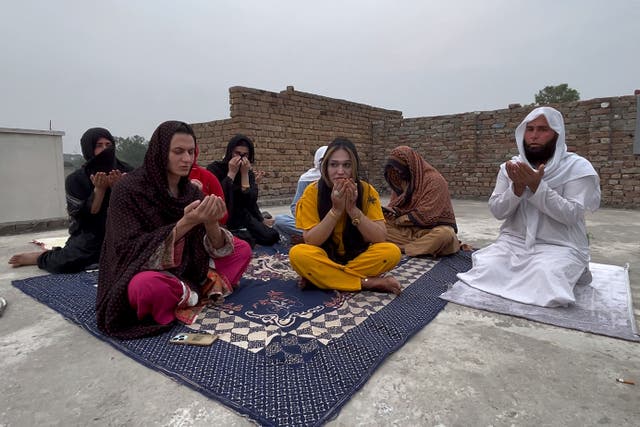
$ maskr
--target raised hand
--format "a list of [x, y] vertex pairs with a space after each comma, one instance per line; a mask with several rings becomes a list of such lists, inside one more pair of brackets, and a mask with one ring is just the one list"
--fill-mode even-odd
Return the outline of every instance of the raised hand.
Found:
[[115, 183], [119, 181], [124, 175], [120, 170], [114, 169], [109, 173], [108, 177], [109, 187], [114, 187]]
[[228, 169], [229, 173], [232, 173], [234, 177], [238, 172], [240, 168], [240, 166], [242, 162], [242, 158], [238, 156], [233, 156], [229, 161], [228, 165]]
[[203, 185], [201, 181], [197, 179], [191, 179], [190, 181], [192, 185], [193, 185], [201, 191], [202, 191], [203, 187]]
[[514, 193], [519, 196], [521, 196], [525, 188], [529, 187], [531, 191], [535, 193], [541, 180], [544, 175], [544, 164], [541, 164], [536, 171], [526, 164], [521, 162], [507, 162], [506, 167], [507, 174], [514, 184]]
[[[213, 195], [208, 195], [203, 198], [202, 201], [198, 200], [195, 201], [185, 207], [183, 218], [190, 224], [194, 226], [200, 224], [213, 221], [219, 209], [219, 204], [216, 203], [217, 196]], [[214, 220], [217, 221], [218, 217]]]
[[352, 179], [345, 179], [345, 193], [346, 197], [345, 208], [351, 217], [355, 212], [353, 211], [357, 209], [356, 203], [358, 196], [357, 186]]
[[106, 190], [110, 185], [109, 179], [108, 175], [104, 172], [98, 172], [95, 174], [90, 175], [90, 179], [95, 188], [102, 191]]
[[333, 188], [331, 194], [332, 207], [337, 214], [341, 215], [345, 211], [346, 207], [347, 198], [346, 179], [336, 179], [333, 184]]
[[518, 197], [522, 196], [526, 187], [526, 183], [524, 179], [524, 172], [520, 170], [522, 165], [526, 167], [528, 166], [520, 162], [516, 162], [508, 161], [506, 164], [506, 171], [508, 176], [513, 183], [513, 191]]
[[213, 210], [212, 215], [209, 222], [214, 222], [218, 223], [223, 218], [227, 211], [226, 205], [224, 199], [214, 195], [208, 196], [213, 198]]
[[266, 172], [263, 170], [254, 170], [255, 176], [255, 180], [256, 184], [260, 184], [260, 183], [265, 175], [266, 177]]
[[240, 169], [243, 174], [248, 172], [251, 168], [251, 164], [249, 160], [246, 156], [242, 156], [244, 157], [240, 157]]
[[527, 185], [531, 190], [534, 194], [536, 192], [539, 185], [544, 175], [545, 165], [541, 163], [536, 170], [529, 170], [527, 174]]

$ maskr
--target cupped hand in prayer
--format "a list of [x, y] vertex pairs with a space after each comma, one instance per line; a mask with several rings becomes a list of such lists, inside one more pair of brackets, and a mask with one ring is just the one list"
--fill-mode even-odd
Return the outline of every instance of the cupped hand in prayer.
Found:
[[192, 185], [193, 185], [201, 191], [202, 191], [203, 185], [201, 181], [197, 179], [191, 179], [190, 181]]
[[507, 174], [514, 184], [514, 193], [519, 196], [521, 195], [525, 187], [529, 187], [532, 192], [535, 193], [544, 174], [545, 165], [541, 164], [537, 170], [533, 169], [526, 164], [521, 162], [507, 162], [506, 167]]
[[333, 188], [331, 194], [332, 207], [336, 213], [341, 215], [345, 210], [347, 206], [347, 183], [348, 179], [336, 179], [333, 184]]
[[120, 171], [120, 170], [115, 169], [111, 171], [110, 170], [108, 177], [108, 179], [109, 187], [114, 187], [115, 183], [119, 181], [125, 174]]
[[194, 201], [184, 208], [184, 218], [189, 222], [196, 225], [201, 224], [217, 222], [223, 217], [226, 212], [226, 206], [223, 199], [214, 195], [209, 195], [204, 197], [202, 201], [198, 200]]
[[95, 174], [90, 175], [90, 179], [95, 188], [99, 190], [105, 190], [110, 187], [110, 183], [108, 175], [104, 172], [98, 172]]
[[527, 185], [533, 193], [535, 193], [544, 175], [545, 166], [544, 164], [540, 164], [537, 169], [538, 170], [533, 170], [529, 169], [527, 173]]
[[212, 195], [208, 197], [214, 198], [214, 210], [212, 215], [210, 219], [211, 222], [215, 222], [217, 223], [224, 217], [227, 212], [226, 204], [223, 198], [215, 195]]
[[345, 203], [345, 208], [349, 214], [349, 215], [353, 217], [354, 210], [358, 209], [357, 208], [356, 204], [358, 196], [358, 191], [357, 186], [352, 179], [346, 179], [345, 182], [344, 189], [346, 198]]
[[513, 192], [519, 197], [522, 195], [526, 187], [526, 185], [519, 170], [522, 163], [518, 162], [508, 161], [506, 164], [506, 171], [509, 178], [513, 183]]

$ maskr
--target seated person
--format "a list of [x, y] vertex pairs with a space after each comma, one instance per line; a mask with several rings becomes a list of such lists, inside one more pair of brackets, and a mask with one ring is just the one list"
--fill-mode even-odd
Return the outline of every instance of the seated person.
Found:
[[130, 166], [116, 158], [114, 138], [108, 130], [103, 128], [90, 128], [81, 137], [81, 147], [86, 163], [67, 177], [65, 183], [67, 209], [69, 216], [69, 238], [63, 248], [56, 247], [51, 250], [15, 254], [8, 262], [14, 267], [37, 264], [39, 268], [55, 274], [60, 273], [75, 273], [97, 265], [105, 232], [105, 226], [111, 189], [123, 174], [131, 170]]
[[327, 146], [322, 146], [316, 150], [314, 157], [314, 167], [301, 175], [297, 183], [297, 190], [290, 206], [291, 215], [284, 214], [282, 215], [276, 215], [274, 227], [282, 235], [291, 239], [292, 243], [299, 243], [302, 239], [302, 230], [295, 227], [295, 211], [297, 202], [308, 185], [320, 179], [321, 175], [320, 168]]
[[125, 177], [113, 191], [107, 223], [107, 231], [101, 257], [96, 306], [98, 327], [107, 335], [125, 339], [138, 337], [163, 331], [176, 317], [175, 310], [195, 305], [202, 298], [213, 298], [229, 294], [238, 283], [251, 258], [251, 249], [247, 243], [234, 237], [218, 223], [226, 213], [224, 199], [214, 195], [205, 196], [188, 179], [193, 163], [196, 144], [194, 132], [188, 123], [169, 121], [160, 125], [153, 134], [142, 166]]
[[329, 145], [321, 166], [321, 179], [309, 185], [297, 203], [296, 214], [296, 226], [303, 230], [304, 243], [292, 247], [289, 253], [291, 266], [302, 278], [303, 283], [310, 283], [322, 289], [334, 289], [348, 292], [367, 290], [401, 293], [400, 283], [393, 277], [381, 277], [399, 263], [401, 256], [399, 248], [394, 244], [385, 242], [386, 230], [378, 193], [372, 186], [358, 178], [359, 160], [355, 146], [349, 140], [337, 138]]
[[591, 280], [588, 264], [590, 256], [585, 221], [585, 211], [594, 211], [599, 207], [600, 199], [599, 177], [589, 161], [567, 150], [563, 117], [559, 111], [549, 107], [538, 107], [528, 114], [515, 131], [519, 155], [501, 165], [494, 190], [489, 201], [489, 208], [497, 219], [504, 220], [497, 241], [473, 254], [473, 267], [469, 272], [457, 274], [460, 281], [486, 292], [524, 303], [547, 307], [565, 306], [575, 301], [573, 290], [576, 284], [588, 284]]
[[[205, 195], [214, 195], [224, 199], [224, 193], [221, 185], [216, 176], [206, 169], [197, 164], [197, 160], [199, 153], [199, 149], [197, 145], [196, 146], [193, 165], [189, 175], [189, 179], [193, 185], [194, 185]], [[228, 212], [225, 212], [225, 215], [219, 220], [220, 224], [225, 225], [228, 218]]]
[[223, 197], [223, 191], [219, 180], [209, 171], [205, 168], [197, 164], [197, 160], [199, 153], [199, 148], [197, 145], [194, 155], [194, 160], [191, 171], [189, 175], [189, 180], [205, 195], [211, 195], [213, 194], [219, 197]]
[[457, 237], [457, 227], [447, 183], [439, 172], [410, 147], [401, 146], [392, 150], [385, 168], [384, 176], [392, 191], [389, 206], [382, 209], [385, 215], [387, 231], [387, 241], [395, 243], [409, 256], [430, 255], [435, 257], [453, 254], [460, 250], [460, 243]]
[[222, 186], [229, 215], [227, 222], [227, 228], [235, 235], [247, 241], [253, 246], [257, 243], [266, 246], [271, 246], [279, 241], [279, 233], [267, 224], [257, 205], [258, 193], [258, 188], [252, 166], [254, 162], [254, 145], [248, 137], [238, 134], [231, 139], [228, 143], [225, 156], [222, 161], [215, 161], [206, 168], [217, 177]]

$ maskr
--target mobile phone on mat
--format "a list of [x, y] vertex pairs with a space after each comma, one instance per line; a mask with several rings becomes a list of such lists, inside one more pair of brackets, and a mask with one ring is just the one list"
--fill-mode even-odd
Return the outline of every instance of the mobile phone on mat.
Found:
[[169, 342], [173, 344], [193, 345], [202, 346], [208, 346], [212, 344], [219, 336], [211, 334], [205, 333], [179, 333], [171, 338]]

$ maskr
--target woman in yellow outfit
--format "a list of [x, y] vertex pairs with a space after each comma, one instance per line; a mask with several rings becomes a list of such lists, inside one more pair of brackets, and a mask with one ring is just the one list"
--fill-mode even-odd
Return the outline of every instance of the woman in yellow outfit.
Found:
[[320, 288], [347, 291], [374, 290], [398, 294], [402, 291], [399, 282], [393, 277], [380, 275], [393, 269], [401, 259], [400, 249], [394, 244], [386, 242], [386, 228], [378, 193], [371, 185], [358, 179], [359, 159], [354, 145], [349, 140], [338, 138], [329, 145], [321, 165], [321, 179], [307, 187], [296, 206], [296, 227], [303, 230], [304, 244], [293, 245], [289, 254], [292, 267], [306, 281]]

